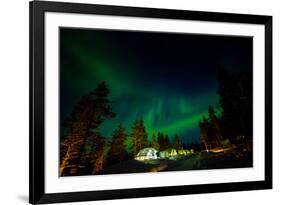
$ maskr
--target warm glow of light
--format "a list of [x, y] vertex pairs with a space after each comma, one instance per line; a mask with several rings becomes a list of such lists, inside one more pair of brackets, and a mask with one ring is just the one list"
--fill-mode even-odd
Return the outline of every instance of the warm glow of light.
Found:
[[226, 150], [222, 149], [216, 149], [212, 150], [209, 151], [213, 152], [218, 153], [220, 152], [224, 152]]
[[146, 160], [157, 159], [158, 157], [157, 158], [157, 153], [158, 151], [156, 149], [152, 148], [145, 148], [141, 150], [140, 150], [138, 154], [137, 155], [136, 157], [135, 155], [135, 160], [143, 161]]
[[235, 148], [233, 147], [228, 147], [224, 148], [218, 147], [220, 148], [216, 148], [208, 150], [208, 151], [216, 153], [222, 152], [229, 151]]

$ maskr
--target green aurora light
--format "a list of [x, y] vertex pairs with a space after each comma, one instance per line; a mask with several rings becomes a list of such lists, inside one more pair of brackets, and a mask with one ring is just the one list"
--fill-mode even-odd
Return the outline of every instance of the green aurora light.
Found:
[[[109, 98], [112, 102], [113, 111], [116, 113], [116, 117], [103, 123], [99, 131], [105, 136], [110, 138], [115, 128], [121, 123], [125, 126], [127, 133], [130, 134], [133, 123], [136, 119], [143, 118], [150, 139], [152, 133], [163, 132], [168, 135], [171, 139], [177, 134], [186, 142], [199, 142], [200, 139], [199, 134], [198, 123], [203, 115], [207, 116], [208, 105], [212, 105], [220, 115], [219, 97], [216, 93], [217, 86], [215, 78], [215, 70], [198, 71], [197, 66], [191, 67], [195, 64], [193, 59], [186, 58], [182, 58], [181, 62], [174, 65], [174, 69], [167, 70], [167, 65], [170, 65], [170, 61], [179, 62], [178, 56], [182, 50], [168, 49], [164, 51], [153, 47], [168, 46], [162, 42], [156, 45], [152, 43], [158, 41], [148, 35], [143, 38], [140, 34], [135, 37], [131, 37], [130, 32], [115, 32], [96, 30], [61, 29], [60, 35], [61, 45], [61, 115], [63, 120], [70, 114], [73, 106], [82, 96], [95, 88], [100, 81], [105, 81], [110, 90], [110, 94]], [[188, 76], [185, 83], [181, 78], [178, 85], [176, 78], [171, 77], [166, 73], [171, 72], [182, 72], [191, 72], [183, 75]], [[191, 61], [189, 69], [184, 68], [180, 68], [180, 63], [185, 62], [189, 65], [187, 61]], [[199, 82], [195, 82], [196, 76], [200, 76], [200, 72], [206, 72], [205, 76], [198, 78]], [[153, 48], [148, 51], [144, 47], [149, 44]], [[194, 50], [188, 41], [186, 44], [190, 46], [190, 50]], [[193, 54], [186, 51], [187, 56]], [[172, 59], [164, 59], [170, 55]], [[152, 59], [151, 55], [155, 56], [156, 60]], [[183, 43], [186, 36], [182, 36]], [[186, 87], [186, 90], [182, 87], [183, 83]], [[171, 45], [176, 43], [171, 40]], [[139, 54], [145, 50], [145, 54]], [[237, 55], [233, 58], [237, 61]], [[155, 67], [156, 62], [160, 65]], [[216, 64], [211, 61], [211, 65]], [[225, 59], [224, 55], [221, 58]], [[161, 61], [157, 60], [158, 57]]]

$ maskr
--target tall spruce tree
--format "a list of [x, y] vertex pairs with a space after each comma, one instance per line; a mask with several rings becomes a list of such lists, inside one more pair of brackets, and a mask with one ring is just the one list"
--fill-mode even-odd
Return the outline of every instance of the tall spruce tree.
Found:
[[252, 138], [253, 106], [252, 77], [252, 72], [246, 72], [242, 71], [239, 73], [228, 73], [227, 70], [220, 68], [217, 73], [218, 88], [217, 93], [220, 97], [220, 104], [223, 111], [221, 121], [223, 125], [221, 131], [223, 136], [226, 136], [226, 138], [229, 138], [232, 143], [236, 143], [237, 136], [243, 136], [247, 138], [251, 142]]
[[125, 156], [126, 149], [125, 146], [126, 134], [125, 129], [121, 123], [117, 126], [119, 127], [114, 131], [112, 138], [111, 146], [108, 153], [108, 159], [107, 161], [109, 165], [111, 164], [118, 163], [122, 162]]
[[115, 114], [112, 112], [111, 103], [108, 99], [109, 90], [104, 82], [103, 82], [98, 85], [96, 89], [83, 97], [75, 106], [71, 114], [70, 118], [66, 121], [64, 125], [68, 130], [68, 134], [64, 144], [67, 148], [63, 157], [60, 164], [60, 176], [69, 175], [79, 175], [79, 166], [81, 163], [81, 159], [83, 152], [87, 139], [91, 135], [96, 134], [98, 141], [98, 133], [97, 129], [104, 120], [114, 117]]
[[200, 135], [201, 141], [204, 145], [206, 150], [208, 150], [212, 148], [212, 146], [210, 134], [210, 128], [209, 130], [210, 125], [206, 117], [204, 115], [202, 119], [202, 120], [199, 121]]
[[220, 125], [219, 119], [217, 118], [216, 113], [212, 106], [209, 106], [208, 111], [209, 115], [210, 127], [211, 125], [214, 132], [214, 139], [216, 142], [218, 147], [219, 146], [220, 146], [222, 142], [223, 139], [222, 138], [221, 130]]
[[132, 130], [131, 136], [132, 148], [133, 155], [136, 156], [139, 151], [147, 146], [147, 137], [148, 137], [143, 120], [141, 118], [140, 120], [136, 120], [133, 125]]
[[152, 136], [150, 146], [156, 149], [157, 150], [159, 150], [159, 144], [156, 136], [155, 133], [152, 133]]
[[177, 134], [176, 134], [174, 138], [173, 144], [173, 148], [177, 149], [175, 150], [179, 150], [183, 149], [183, 144], [181, 140]]

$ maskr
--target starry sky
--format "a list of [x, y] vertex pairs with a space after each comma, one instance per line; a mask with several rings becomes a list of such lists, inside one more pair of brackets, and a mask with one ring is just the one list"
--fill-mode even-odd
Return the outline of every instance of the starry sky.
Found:
[[200, 141], [198, 123], [203, 115], [207, 116], [208, 105], [212, 105], [220, 114], [219, 97], [216, 93], [217, 88], [216, 71], [220, 66], [231, 72], [238, 72], [242, 70], [252, 70], [252, 37], [244, 37], [182, 34], [158, 32], [128, 31], [110, 30], [88, 29], [60, 28], [60, 117], [61, 123], [69, 116], [75, 103], [79, 101], [81, 97], [94, 89], [100, 82], [105, 81], [110, 91], [109, 98], [112, 102], [113, 111], [117, 114], [115, 118], [105, 121], [99, 129], [103, 136], [110, 138], [114, 130], [121, 121], [129, 135], [134, 120], [142, 118], [150, 139], [153, 132], [164, 132], [172, 139], [176, 133], [185, 143], [196, 142]]

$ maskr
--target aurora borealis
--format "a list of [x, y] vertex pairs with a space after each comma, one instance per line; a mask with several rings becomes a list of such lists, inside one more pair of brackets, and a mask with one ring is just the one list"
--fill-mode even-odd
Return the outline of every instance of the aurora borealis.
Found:
[[121, 121], [129, 135], [133, 121], [142, 117], [150, 139], [152, 132], [165, 132], [171, 139], [177, 134], [186, 142], [199, 142], [199, 135], [198, 122], [206, 113], [210, 104], [220, 113], [219, 98], [217, 94], [216, 70], [221, 66], [233, 72], [251, 68], [252, 38], [240, 37], [182, 34], [151, 32], [142, 32], [84, 29], [60, 28], [60, 109], [61, 123], [71, 112], [75, 104], [84, 95], [95, 88], [99, 82], [105, 81], [110, 91], [110, 98], [116, 117], [105, 121], [100, 128], [100, 132], [109, 139], [113, 131]]

